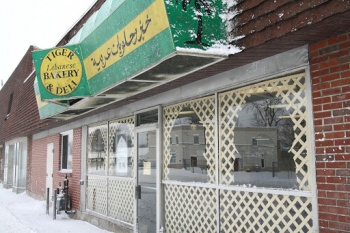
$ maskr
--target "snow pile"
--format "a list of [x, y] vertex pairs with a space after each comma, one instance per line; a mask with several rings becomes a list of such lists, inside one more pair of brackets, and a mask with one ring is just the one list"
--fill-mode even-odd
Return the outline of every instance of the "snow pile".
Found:
[[214, 45], [210, 47], [205, 50], [198, 49], [194, 48], [186, 48], [176, 47], [176, 51], [179, 52], [185, 53], [196, 54], [200, 55], [200, 54], [204, 55], [223, 56], [227, 56], [238, 53], [242, 51], [239, 47], [233, 45], [215, 44]]
[[68, 215], [63, 212], [59, 215], [58, 214], [55, 221], [52, 216], [53, 211], [51, 206], [50, 211], [50, 215], [46, 215], [46, 205], [45, 201], [38, 201], [30, 197], [26, 193], [18, 194], [12, 193], [12, 189], [4, 189], [0, 183], [0, 232], [3, 233], [48, 233], [46, 232], [55, 233], [79, 232], [100, 233], [106, 233], [108, 232], [86, 222], [77, 220], [70, 219]]

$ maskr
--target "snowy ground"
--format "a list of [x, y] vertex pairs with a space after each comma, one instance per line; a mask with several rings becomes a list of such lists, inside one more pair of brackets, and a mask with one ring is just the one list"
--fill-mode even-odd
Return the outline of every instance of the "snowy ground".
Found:
[[0, 182], [0, 233], [45, 233], [49, 232], [52, 233], [68, 233], [70, 232], [75, 233], [79, 232], [98, 233], [107, 233], [108, 231], [103, 230], [83, 221], [75, 220], [71, 219], [64, 213], [57, 215], [56, 220], [53, 220], [52, 213], [52, 209], [50, 209], [50, 215], [46, 215], [46, 205], [45, 201], [38, 201], [30, 197], [26, 193], [18, 194], [12, 193], [12, 189], [4, 189]]

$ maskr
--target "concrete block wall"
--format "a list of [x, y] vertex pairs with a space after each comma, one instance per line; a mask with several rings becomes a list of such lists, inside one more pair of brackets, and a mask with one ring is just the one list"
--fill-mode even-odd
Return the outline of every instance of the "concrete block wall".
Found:
[[318, 203], [320, 232], [345, 232], [350, 232], [350, 32], [339, 36], [310, 45], [309, 49], [311, 70], [313, 103], [315, 134], [316, 174], [318, 194]]

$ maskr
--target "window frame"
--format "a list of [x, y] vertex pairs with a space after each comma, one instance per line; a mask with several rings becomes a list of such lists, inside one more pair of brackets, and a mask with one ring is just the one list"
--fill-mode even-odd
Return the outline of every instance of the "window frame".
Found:
[[[60, 135], [60, 170], [59, 168], [60, 172], [62, 172], [71, 173], [73, 170], [73, 165], [71, 162], [71, 167], [67, 166], [69, 165], [69, 160], [73, 161], [73, 130], [67, 130], [69, 131], [62, 132]], [[67, 137], [67, 145], [64, 145], [65, 141], [64, 138]], [[67, 163], [65, 165], [66, 168], [63, 168], [63, 163]], [[63, 156], [66, 156], [66, 158], [63, 158]]]
[[193, 134], [193, 145], [200, 145], [200, 143], [199, 134]]
[[10, 117], [11, 113], [12, 106], [14, 94], [13, 91], [10, 95], [9, 99], [7, 112], [5, 120], [6, 120]]

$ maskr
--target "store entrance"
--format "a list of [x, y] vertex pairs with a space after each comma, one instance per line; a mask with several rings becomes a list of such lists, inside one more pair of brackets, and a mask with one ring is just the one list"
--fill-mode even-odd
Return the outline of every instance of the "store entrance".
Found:
[[146, 233], [151, 232], [156, 232], [156, 216], [157, 202], [156, 204], [157, 196], [157, 184], [156, 179], [157, 175], [157, 164], [156, 141], [157, 135], [156, 130], [151, 130], [137, 133], [137, 178], [137, 192], [138, 232]]
[[159, 155], [160, 157], [159, 148], [159, 135], [158, 118], [159, 108], [137, 114], [136, 115], [136, 126], [135, 130], [136, 148], [136, 205], [136, 232], [145, 233], [155, 232], [159, 229], [160, 203], [160, 174]]

